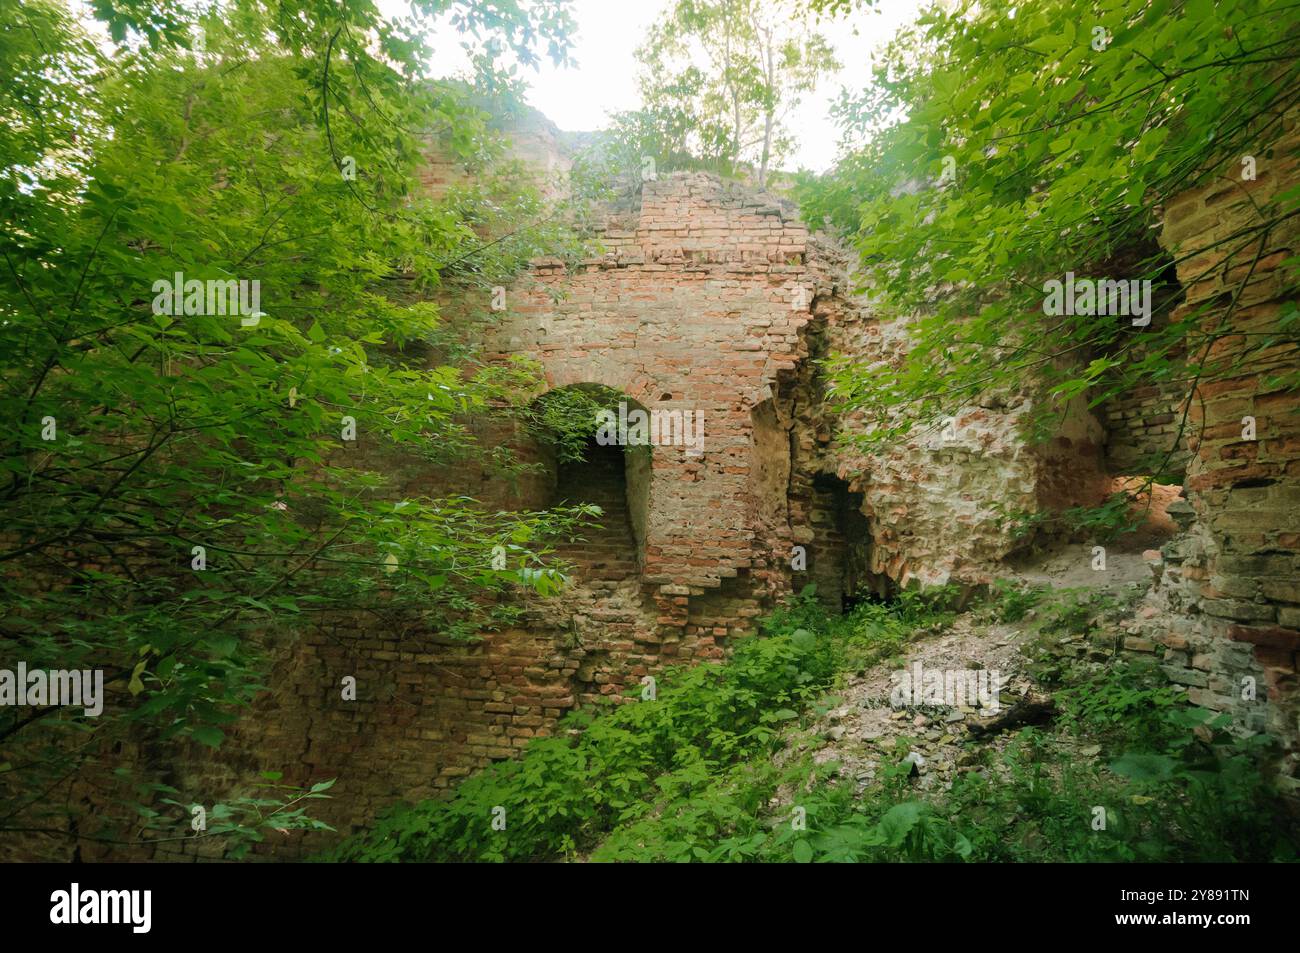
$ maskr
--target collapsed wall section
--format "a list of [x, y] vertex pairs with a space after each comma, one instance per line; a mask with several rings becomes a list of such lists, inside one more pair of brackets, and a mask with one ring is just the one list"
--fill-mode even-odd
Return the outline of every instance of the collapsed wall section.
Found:
[[[814, 415], [808, 468], [846, 480], [847, 490], [860, 496], [870, 538], [865, 584], [877, 589], [953, 584], [977, 586], [995, 579], [1002, 562], [1023, 544], [1011, 517], [1097, 502], [1104, 493], [1101, 428], [1079, 400], [1069, 406], [1051, 440], [1033, 445], [1026, 440], [1026, 424], [1039, 396], [1031, 384], [1016, 393], [983, 395], [978, 402], [954, 408], [950, 417], [912, 428], [904, 439], [877, 446], [861, 442], [874, 431], [880, 414], [892, 425], [905, 421], [904, 412], [893, 408], [868, 408], [842, 413], [827, 404], [824, 381], [815, 384], [821, 405]], [[887, 375], [898, 371], [911, 345], [910, 319], [883, 317], [855, 275], [847, 251], [821, 235], [814, 241], [820, 273], [819, 302], [824, 352], [849, 356], [863, 373]]]

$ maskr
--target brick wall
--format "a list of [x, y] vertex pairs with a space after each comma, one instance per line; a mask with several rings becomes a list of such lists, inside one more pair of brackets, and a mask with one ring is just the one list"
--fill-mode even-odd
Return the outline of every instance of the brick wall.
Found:
[[1106, 402], [1100, 409], [1101, 422], [1106, 432], [1106, 463], [1108, 471], [1116, 475], [1137, 476], [1153, 476], [1163, 462], [1165, 481], [1183, 471], [1187, 463], [1186, 435], [1178, 436], [1186, 391], [1186, 385], [1162, 383], [1142, 386], [1125, 395]]
[[[1156, 476], [1161, 483], [1181, 484], [1188, 461], [1186, 430], [1182, 425], [1188, 387], [1186, 379], [1148, 381], [1106, 401], [1095, 411], [1105, 432], [1105, 465], [1108, 472], [1118, 476]], [[1144, 338], [1168, 325], [1171, 308], [1176, 314], [1182, 295], [1178, 287], [1159, 286], [1156, 290], [1151, 324], [1143, 329], [1130, 328], [1119, 356], [1131, 362], [1141, 362], [1151, 354], [1144, 342]], [[1167, 355], [1168, 361], [1176, 365], [1186, 358], [1180, 350]]]
[[[1238, 731], [1269, 730], [1284, 746], [1280, 765], [1284, 786], [1298, 792], [1300, 689], [1297, 679], [1297, 654], [1300, 650], [1300, 393], [1285, 390], [1278, 378], [1295, 370], [1299, 357], [1294, 343], [1281, 342], [1257, 350], [1255, 343], [1276, 333], [1281, 308], [1298, 297], [1294, 274], [1284, 271], [1283, 260], [1296, 254], [1300, 228], [1294, 217], [1263, 229], [1271, 199], [1300, 180], [1295, 155], [1300, 144], [1294, 112], [1285, 120], [1285, 132], [1258, 156], [1258, 178], [1242, 182], [1237, 162], [1228, 163], [1206, 184], [1178, 196], [1167, 208], [1161, 240], [1178, 262], [1178, 275], [1186, 293], [1183, 314], [1196, 314], [1201, 327], [1214, 333], [1207, 343], [1208, 364], [1191, 393], [1187, 502], [1171, 510], [1185, 531], [1163, 549], [1164, 577], [1145, 612], [1144, 634], [1174, 681], [1187, 685], [1193, 702], [1233, 714]], [[1245, 431], [1244, 417], [1255, 418], [1254, 438]]]
[[508, 307], [487, 337], [486, 350], [498, 357], [520, 355], [539, 360], [551, 387], [593, 382], [617, 389], [650, 411], [703, 412], [703, 453], [691, 456], [683, 446], [655, 446], [651, 459], [649, 512], [646, 517], [643, 580], [657, 608], [658, 637], [669, 655], [717, 657], [727, 639], [749, 631], [748, 618], [716, 611], [707, 605], [728, 579], [731, 596], [717, 595], [723, 604], [742, 595], [753, 607], [787, 585], [773, 565], [781, 553], [760, 531], [753, 467], [754, 410], [803, 355], [800, 332], [812, 318], [805, 257], [808, 233], [791, 206], [704, 174], [677, 173], [644, 184], [639, 212], [611, 220], [599, 235], [605, 254], [571, 272], [559, 263], [544, 264], [508, 292]]

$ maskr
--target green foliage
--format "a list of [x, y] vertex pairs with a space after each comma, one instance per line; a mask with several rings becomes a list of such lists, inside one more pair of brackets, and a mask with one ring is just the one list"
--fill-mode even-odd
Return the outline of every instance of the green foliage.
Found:
[[915, 627], [947, 625], [966, 602], [966, 593], [962, 586], [954, 584], [945, 585], [908, 589], [899, 593], [896, 602], [890, 607], [893, 614], [902, 624]]
[[[905, 764], [884, 765], [875, 785], [856, 796], [852, 785], [839, 778], [835, 761], [815, 766], [807, 755], [778, 768], [770, 761], [740, 765], [697, 783], [688, 796], [657, 804], [654, 815], [616, 829], [592, 856], [592, 860], [830, 862], [1254, 861], [1296, 859], [1300, 840], [1262, 770], [1260, 756], [1269, 739], [1200, 741], [1190, 729], [1224, 724], [1203, 710], [1172, 704], [1169, 686], [1156, 672], [1133, 668], [1116, 670], [1063, 697], [1065, 723], [1082, 734], [1050, 735], [1037, 728], [1024, 728], [1002, 754], [986, 749], [984, 766], [959, 775], [950, 792], [922, 796], [911, 789]], [[1117, 754], [1106, 765], [1076, 755], [1075, 745], [1096, 737]], [[1138, 716], [1132, 729], [1116, 734], [1112, 716]], [[1106, 829], [1095, 829], [1097, 806], [1105, 811]], [[794, 824], [795, 808], [801, 808], [807, 827]], [[784, 807], [763, 809], [777, 795]]]
[[[98, 720], [69, 718], [53, 707], [0, 719], [0, 741], [16, 766], [5, 781], [31, 793], [6, 806], [3, 825], [29, 825], [64, 805], [39, 793], [76, 771], [91, 772], [129, 732], [218, 746], [237, 709], [262, 690], [261, 659], [268, 644], [347, 612], [396, 629], [409, 624], [463, 638], [512, 618], [511, 596], [520, 591], [553, 592], [561, 580], [547, 555], [586, 512], [496, 513], [467, 498], [434, 499], [406, 493], [380, 476], [396, 458], [429, 468], [497, 458], [475, 444], [464, 421], [510, 403], [514, 383], [465, 359], [452, 366], [427, 358], [443, 331], [432, 291], [475, 288], [511, 273], [562, 228], [529, 222], [546, 211], [537, 186], [499, 158], [503, 148], [468, 88], [424, 81], [432, 16], [445, 11], [457, 36], [474, 49], [477, 80], [504, 98], [513, 84], [492, 65], [509, 50], [526, 62], [538, 47], [563, 60], [567, 20], [560, 2], [417, 4], [416, 18], [401, 25], [382, 20], [370, 0], [322, 4], [241, 0], [223, 5], [98, 1], [94, 8], [118, 43], [106, 53], [58, 2], [37, 1], [5, 6], [0, 18], [0, 300], [5, 346], [0, 349], [0, 413], [9, 424], [0, 456], [0, 593], [3, 654], [37, 668], [103, 669], [111, 703]], [[260, 315], [229, 313], [206, 300], [177, 314], [164, 287], [179, 273], [185, 280], [258, 283]], [[424, 196], [417, 181], [428, 132], [440, 138], [476, 180], [438, 201]], [[496, 547], [508, 550], [507, 568], [497, 568]]]
[[[923, 802], [908, 801], [894, 805], [876, 819], [853, 811], [850, 789], [829, 783], [836, 764], [813, 765], [808, 759], [798, 759], [781, 769], [769, 763], [741, 765], [690, 794], [662, 805], [655, 816], [620, 827], [590, 856], [592, 861], [811, 862], [849, 862], [879, 860], [941, 860], [961, 858], [969, 852], [969, 844]], [[767, 802], [782, 787], [798, 786], [790, 812], [772, 816]], [[799, 808], [807, 828], [794, 825], [795, 807]]]
[[955, 615], [953, 608], [961, 598], [959, 587], [944, 586], [903, 591], [893, 603], [862, 601], [838, 623], [836, 644], [839, 650], [840, 666], [843, 670], [861, 672], [880, 662], [899, 656], [908, 642], [916, 638], [920, 629], [944, 627]]
[[[979, 859], [1002, 861], [1064, 860], [1225, 861], [1295, 860], [1300, 842], [1263, 767], [1271, 740], [1265, 735], [1242, 740], [1218, 732], [1230, 719], [1178, 702], [1177, 693], [1154, 666], [1118, 665], [1099, 673], [1078, 675], [1056, 697], [1061, 709], [1058, 727], [1067, 733], [1054, 738], [1037, 729], [1024, 729], [1002, 759], [1000, 769], [964, 775], [949, 796], [943, 810], [969, 835]], [[1104, 754], [1100, 763], [1077, 757], [1073, 744], [1094, 739]], [[1106, 830], [1094, 830], [1096, 806], [1105, 808]], [[1065, 737], [1078, 740], [1062, 746]]]
[[636, 109], [614, 113], [602, 134], [602, 154], [606, 164], [605, 175], [637, 187], [650, 169], [645, 160], [654, 160], [653, 174], [687, 170], [706, 171], [729, 177], [735, 176], [739, 170], [730, 155], [730, 135], [724, 124], [703, 122], [693, 111], [691, 103], [703, 78], [698, 71], [685, 71], [668, 87], [656, 87], [653, 101]]
[[[911, 629], [899, 609], [866, 602], [844, 619], [828, 619], [812, 585], [761, 621], [765, 635], [740, 642], [730, 662], [670, 672], [660, 682], [657, 701], [634, 702], [595, 717], [578, 712], [561, 724], [557, 737], [533, 741], [518, 762], [500, 763], [460, 785], [451, 800], [396, 807], [377, 820], [373, 829], [333, 850], [326, 859], [366, 861], [439, 859], [518, 860], [577, 854], [597, 842], [591, 860], [730, 861], [752, 859], [789, 859], [800, 838], [789, 839], [766, 815], [775, 790], [822, 770], [798, 758], [781, 767], [770, 759], [784, 726], [791, 726], [846, 659], [867, 663], [898, 651]], [[907, 818], [897, 811], [879, 829], [863, 833], [864, 843], [926, 855], [960, 847], [957, 841], [942, 847], [930, 815]], [[911, 599], [906, 614], [930, 624], [947, 617], [942, 607], [956, 597], [953, 589]], [[506, 831], [491, 830], [492, 808], [505, 807]], [[822, 810], [814, 796], [809, 811]]]
[[[536, 431], [550, 440], [555, 446], [558, 460], [562, 462], [580, 461], [587, 445], [597, 430], [601, 412], [611, 412], [617, 417], [619, 401], [628, 401], [627, 397], [618, 390], [600, 385], [578, 385], [555, 389], [538, 398], [532, 413]], [[623, 442], [624, 452], [647, 452], [649, 446], [635, 446]], [[626, 441], [626, 433], [619, 435]]]
[[[1242, 157], [1253, 157], [1262, 167], [1285, 160], [1271, 151], [1300, 88], [1300, 27], [1285, 0], [1043, 0], [1032, 5], [967, 0], [932, 6], [888, 48], [867, 91], [845, 95], [838, 109], [849, 151], [831, 175], [807, 178], [799, 194], [806, 220], [829, 220], [853, 237], [875, 302], [885, 315], [909, 315], [913, 347], [890, 375], [840, 354], [830, 362], [834, 393], [845, 409], [862, 411], [875, 427], [861, 439], [870, 444], [898, 439], [991, 394], [1017, 394], [1036, 381], [1049, 399], [1035, 400], [1028, 435], [1047, 436], [1066, 409], [1131, 394], [1138, 387], [1177, 382], [1202, 384], [1231, 377], [1259, 354], [1285, 366], [1267, 386], [1290, 389], [1298, 385], [1293, 307], [1284, 308], [1277, 325], [1249, 336], [1224, 359], [1214, 345], [1236, 330], [1235, 308], [1271, 236], [1296, 214], [1300, 190], [1283, 190], [1231, 236], [1180, 250], [1182, 263], [1230, 258], [1238, 267], [1213, 319], [1200, 309], [1174, 310], [1182, 299], [1168, 286], [1171, 259], [1151, 239], [1164, 211], [1184, 190], [1217, 179], [1229, 190], [1244, 190]], [[1133, 327], [1127, 318], [1044, 314], [1045, 283], [1066, 273], [1153, 281], [1155, 315], [1148, 327]], [[1160, 476], [1192, 424], [1182, 417], [1167, 452], [1145, 470]], [[854, 6], [846, 0], [817, 0], [813, 8], [842, 14]], [[1097, 517], [1110, 525], [1123, 520], [1123, 506], [1113, 505]], [[1294, 285], [1296, 259], [1289, 260], [1280, 278]]]
[[1015, 623], [1020, 621], [1046, 596], [1046, 589], [1042, 587], [1027, 586], [1008, 580], [996, 580], [989, 595], [984, 610], [995, 621], [1005, 623]]
[[1007, 526], [1016, 540], [1030, 540], [1043, 528], [1051, 528], [1071, 538], [1107, 543], [1127, 533], [1135, 531], [1142, 525], [1151, 501], [1151, 489], [1156, 479], [1152, 477], [1143, 480], [1135, 487], [1122, 489], [1109, 495], [1101, 502], [1092, 506], [1067, 507], [1058, 511], [1045, 510], [1008, 512], [998, 503], [993, 507], [1002, 512], [1001, 522]]
[[1101, 597], [1087, 590], [1061, 589], [1053, 592], [1044, 602], [1037, 627], [1039, 631], [1050, 636], [1076, 636], [1089, 634], [1097, 628], [1097, 610], [1096, 603]]
[[1157, 666], [1151, 662], [1117, 662], [1093, 673], [1073, 669], [1066, 684], [1056, 691], [1055, 696], [1061, 709], [1061, 725], [1075, 733], [1121, 745], [1150, 745], [1156, 747], [1171, 740], [1168, 736], [1170, 730], [1178, 731], [1177, 721], [1171, 719], [1171, 711], [1180, 701], [1180, 692], [1162, 676]]
[[[834, 665], [825, 623], [817, 632], [801, 628], [741, 641], [729, 662], [666, 671], [659, 681], [656, 699], [629, 702], [603, 714], [576, 713], [563, 720], [555, 736], [533, 740], [517, 761], [498, 763], [461, 784], [451, 799], [397, 807], [380, 817], [371, 830], [345, 842], [326, 859], [358, 861], [435, 860], [530, 860], [575, 853], [616, 826], [647, 818], [657, 794], [673, 799], [690, 799], [719, 773], [743, 760], [770, 751], [779, 729], [827, 682]], [[504, 808], [506, 830], [493, 830], [494, 808]], [[707, 815], [707, 803], [696, 808]]]
[[843, 665], [847, 670], [861, 672], [880, 662], [900, 655], [911, 636], [911, 629], [900, 621], [886, 606], [874, 603], [865, 603], [857, 606], [847, 618], [843, 643]]
[[[272, 834], [287, 835], [294, 830], [317, 831], [334, 831], [331, 826], [308, 816], [305, 801], [329, 798], [326, 792], [336, 783], [333, 779], [317, 783], [307, 788], [280, 783], [279, 772], [263, 772], [262, 779], [255, 785], [260, 795], [233, 798], [210, 807], [182, 802], [172, 797], [162, 797], [159, 802], [177, 809], [182, 813], [182, 820], [140, 804], [137, 809], [143, 820], [143, 828], [151, 835], [142, 838], [150, 843], [220, 836], [224, 841], [224, 857], [233, 860], [243, 859], [254, 847]], [[166, 793], [179, 796], [177, 789], [165, 784], [144, 784], [148, 794]], [[167, 836], [172, 830], [189, 825], [193, 833]], [[200, 815], [204, 824], [198, 829], [193, 829]], [[146, 791], [141, 791], [141, 801], [145, 800]]]
[[825, 607], [817, 600], [815, 584], [808, 584], [799, 593], [786, 601], [760, 620], [759, 625], [762, 632], [767, 635], [788, 635], [800, 630], [817, 630], [826, 627], [830, 622]]
[[662, 777], [657, 784], [655, 811], [617, 826], [590, 855], [592, 862], [640, 861], [671, 862], [734, 862], [752, 859], [752, 850], [763, 843], [764, 836], [757, 832], [769, 798], [787, 775], [767, 759], [738, 763], [718, 772], [678, 770]]
[[997, 580], [979, 610], [982, 616], [999, 622], [1012, 623], [1033, 619], [1030, 629], [1044, 642], [1058, 642], [1066, 638], [1090, 635], [1122, 616], [1130, 607], [1141, 591], [1120, 595], [1084, 588], [1055, 588], [1048, 586], [1035, 586], [1008, 580]]

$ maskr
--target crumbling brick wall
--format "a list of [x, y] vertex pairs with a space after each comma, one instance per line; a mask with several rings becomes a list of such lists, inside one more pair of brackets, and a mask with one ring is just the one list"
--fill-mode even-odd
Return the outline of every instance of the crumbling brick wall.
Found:
[[1159, 464], [1164, 464], [1165, 473], [1183, 471], [1187, 462], [1186, 437], [1183, 433], [1183, 408], [1186, 395], [1186, 382], [1173, 381], [1147, 384], [1106, 402], [1100, 409], [1101, 421], [1106, 433], [1106, 463], [1109, 473], [1126, 476], [1153, 476]]
[[1264, 228], [1271, 199], [1298, 181], [1296, 153], [1300, 143], [1294, 112], [1285, 120], [1285, 133], [1258, 157], [1257, 179], [1240, 180], [1240, 166], [1231, 162], [1207, 183], [1178, 197], [1167, 208], [1161, 240], [1178, 262], [1178, 275], [1186, 293], [1184, 312], [1198, 315], [1199, 326], [1214, 332], [1207, 349], [1208, 365], [1191, 391], [1187, 503], [1175, 511], [1186, 531], [1164, 548], [1165, 572], [1155, 602], [1160, 611], [1146, 625], [1172, 679], [1188, 686], [1192, 702], [1232, 714], [1239, 731], [1270, 731], [1284, 746], [1280, 775], [1292, 791], [1300, 790], [1297, 716], [1300, 712], [1296, 654], [1300, 652], [1300, 393], [1286, 390], [1280, 379], [1300, 361], [1295, 344], [1282, 335], [1262, 350], [1254, 347], [1262, 338], [1277, 335], [1281, 311], [1298, 297], [1294, 274], [1283, 263], [1297, 251], [1300, 226], [1293, 217]]
[[614, 388], [651, 412], [703, 413], [704, 437], [699, 455], [682, 445], [655, 446], [652, 453], [650, 510], [646, 518], [643, 581], [651, 590], [665, 652], [675, 657], [716, 657], [727, 639], [748, 631], [746, 617], [699, 608], [730, 579], [732, 593], [746, 594], [752, 606], [787, 585], [772, 562], [778, 557], [755, 523], [755, 484], [751, 479], [754, 409], [771, 395], [779, 373], [792, 370], [801, 358], [800, 331], [812, 319], [805, 261], [807, 231], [790, 205], [708, 175], [679, 173], [644, 183], [639, 211], [608, 223], [599, 235], [605, 254], [572, 272], [559, 263], [541, 266], [509, 291], [507, 308], [488, 335], [486, 349], [497, 357], [524, 356], [540, 361], [551, 388], [592, 382]]

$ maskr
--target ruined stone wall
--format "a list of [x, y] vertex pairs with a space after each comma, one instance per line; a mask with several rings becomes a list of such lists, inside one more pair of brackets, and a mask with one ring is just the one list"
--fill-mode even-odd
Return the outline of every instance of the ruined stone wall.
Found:
[[[1262, 229], [1270, 199], [1300, 179], [1295, 156], [1300, 143], [1294, 113], [1286, 121], [1284, 134], [1259, 160], [1258, 178], [1243, 182], [1234, 162], [1208, 184], [1184, 193], [1167, 208], [1161, 240], [1178, 261], [1178, 275], [1186, 293], [1184, 312], [1198, 314], [1200, 326], [1216, 332], [1208, 350], [1210, 365], [1192, 390], [1186, 502], [1175, 511], [1186, 531], [1163, 549], [1164, 576], [1145, 613], [1149, 649], [1161, 657], [1172, 680], [1187, 685], [1192, 702], [1232, 714], [1239, 731], [1267, 730], [1283, 743], [1282, 777], [1292, 791], [1299, 791], [1297, 737], [1300, 693], [1296, 659], [1300, 649], [1300, 393], [1285, 390], [1280, 379], [1300, 362], [1295, 346], [1285, 341], [1248, 353], [1262, 337], [1277, 334], [1281, 311], [1298, 297], [1293, 275], [1282, 264], [1296, 253], [1300, 227], [1293, 218]], [[1255, 433], [1252, 439], [1242, 418], [1254, 418]]]
[[666, 653], [680, 657], [717, 657], [726, 640], [749, 630], [749, 623], [722, 605], [738, 596], [752, 608], [786, 584], [772, 564], [774, 544], [760, 533], [756, 512], [781, 509], [785, 487], [777, 482], [765, 488], [779, 499], [765, 503], [754, 496], [765, 487], [752, 478], [755, 408], [771, 396], [779, 374], [792, 371], [802, 356], [799, 332], [811, 319], [805, 260], [807, 232], [791, 206], [708, 175], [678, 173], [644, 184], [638, 212], [611, 220], [599, 235], [605, 254], [571, 272], [559, 263], [540, 267], [509, 291], [507, 308], [485, 342], [488, 351], [502, 358], [519, 355], [539, 360], [551, 388], [592, 382], [617, 389], [651, 412], [702, 413], [705, 431], [700, 454], [680, 445], [654, 447], [651, 460], [649, 509], [645, 518], [643, 579], [654, 601]]
[[[854, 438], [869, 434], [875, 424], [864, 411], [840, 416], [823, 409], [820, 418], [817, 448], [809, 467], [844, 478], [852, 492], [861, 493], [870, 531], [869, 571], [897, 586], [990, 583], [1002, 561], [1020, 545], [1006, 516], [1096, 502], [1104, 493], [1101, 428], [1081, 404], [1072, 405], [1052, 440], [1032, 446], [1022, 428], [1038, 396], [1028, 387], [1022, 393], [984, 395], [977, 404], [955, 408], [948, 420], [914, 428], [902, 441], [877, 449], [854, 443]], [[826, 351], [849, 355], [870, 373], [889, 374], [899, 367], [911, 344], [908, 319], [882, 319], [865, 296], [853, 294], [853, 276], [845, 252], [824, 238], [819, 240], [827, 266], [823, 275]]]
[[[1020, 430], [1035, 394], [990, 395], [974, 406], [955, 409], [951, 431], [924, 431], [885, 453], [867, 454], [837, 439], [867, 428], [864, 418], [829, 413], [818, 359], [839, 350], [887, 373], [908, 347], [906, 321], [882, 321], [855, 289], [845, 253], [831, 242], [811, 238], [790, 204], [705, 174], [674, 174], [650, 183], [599, 232], [604, 254], [575, 268], [543, 261], [511, 287], [482, 344], [496, 360], [525, 355], [540, 362], [549, 388], [591, 382], [615, 388], [647, 410], [703, 411], [702, 454], [664, 445], [625, 463], [626, 508], [604, 482], [588, 495], [607, 508], [606, 526], [561, 551], [575, 566], [573, 586], [559, 598], [532, 601], [519, 625], [470, 646], [448, 644], [435, 634], [381, 630], [372, 621], [307, 635], [282, 662], [247, 741], [248, 769], [284, 770], [291, 781], [341, 778], [324, 815], [346, 833], [392, 800], [420, 798], [554, 730], [557, 719], [575, 706], [629, 696], [644, 677], [675, 661], [718, 658], [779, 595], [814, 581], [830, 603], [858, 584], [884, 592], [904, 585], [990, 581], [1017, 544], [1001, 515], [1097, 502], [1121, 459], [1169, 438], [1169, 387], [1140, 392], [1106, 408], [1109, 432], [1080, 405], [1071, 407], [1053, 440], [1030, 446]], [[1281, 351], [1198, 387], [1188, 484], [1194, 527], [1165, 551], [1165, 576], [1128, 647], [1159, 652], [1172, 678], [1190, 687], [1193, 701], [1238, 714], [1239, 724], [1295, 740], [1296, 649], [1300, 648], [1300, 437], [1295, 398], [1267, 385], [1268, 373], [1295, 358]], [[467, 492], [501, 507], [539, 507], [572, 490], [581, 496], [581, 470], [565, 475], [526, 434], [488, 430], [485, 437], [509, 444], [539, 464], [539, 476], [509, 487], [485, 471], [403, 473], [403, 486], [429, 493]], [[1172, 253], [1231, 234], [1248, 223], [1254, 207], [1236, 190], [1213, 186], [1190, 194], [1168, 210], [1164, 238]], [[1265, 331], [1290, 291], [1280, 285], [1279, 263], [1293, 249], [1294, 229], [1271, 232], [1233, 319], [1236, 332]], [[1187, 308], [1222, 300], [1247, 268], [1241, 260], [1181, 263]], [[1249, 187], [1259, 201], [1295, 175], [1281, 159]], [[345, 667], [367, 688], [361, 704], [341, 703], [335, 685]], [[1244, 676], [1257, 678], [1263, 704], [1239, 699]], [[1256, 416], [1259, 439], [1242, 441], [1240, 416]], [[807, 548], [807, 570], [790, 566], [796, 544]], [[1217, 345], [1226, 359], [1242, 339], [1227, 335]], [[313, 845], [302, 841], [274, 848], [289, 854]], [[860, 521], [843, 512], [846, 501], [860, 510]]]

